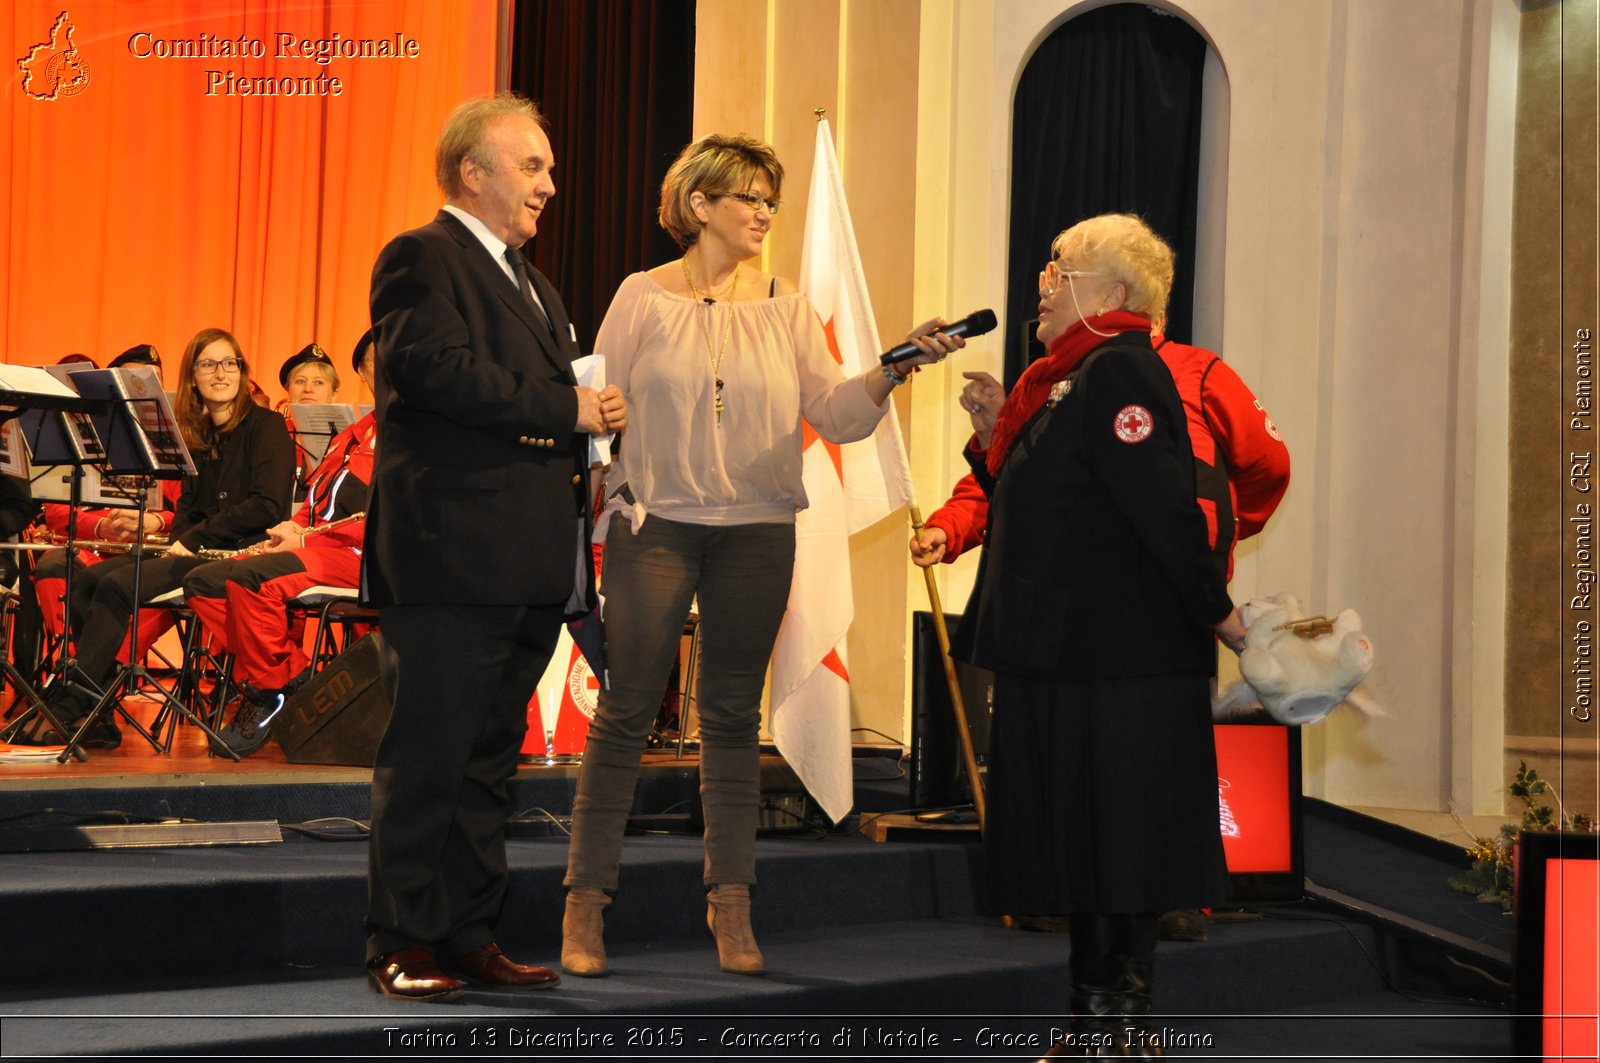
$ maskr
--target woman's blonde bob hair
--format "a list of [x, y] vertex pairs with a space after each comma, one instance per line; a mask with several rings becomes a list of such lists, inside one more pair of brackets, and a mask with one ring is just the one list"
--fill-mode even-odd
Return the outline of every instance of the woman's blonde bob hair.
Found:
[[1052, 243], [1052, 257], [1062, 263], [1070, 263], [1073, 268], [1102, 273], [1107, 280], [1120, 282], [1128, 289], [1123, 309], [1146, 315], [1153, 321], [1160, 321], [1165, 313], [1175, 272], [1175, 253], [1139, 216], [1128, 214], [1105, 214], [1086, 219], [1061, 232]]
[[770, 197], [775, 203], [780, 197], [784, 171], [773, 149], [765, 143], [745, 135], [732, 136], [712, 134], [698, 140], [686, 147], [669, 169], [662, 183], [658, 221], [680, 246], [686, 249], [695, 243], [704, 224], [695, 215], [691, 203], [692, 194], [699, 191], [709, 195], [748, 191], [757, 176], [765, 176], [770, 187]]

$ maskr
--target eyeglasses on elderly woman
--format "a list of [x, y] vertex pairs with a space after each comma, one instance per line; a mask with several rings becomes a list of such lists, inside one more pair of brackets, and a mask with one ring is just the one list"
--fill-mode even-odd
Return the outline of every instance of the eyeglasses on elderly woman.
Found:
[[1060, 266], [1055, 259], [1051, 259], [1040, 273], [1038, 280], [1038, 289], [1044, 297], [1049, 298], [1059, 290], [1064, 282], [1075, 277], [1103, 277], [1107, 275], [1102, 272], [1065, 269]]

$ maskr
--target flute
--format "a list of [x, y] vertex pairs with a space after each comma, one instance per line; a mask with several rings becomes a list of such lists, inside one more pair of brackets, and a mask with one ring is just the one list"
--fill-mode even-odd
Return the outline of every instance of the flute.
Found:
[[[256, 556], [266, 553], [270, 547], [270, 539], [244, 548], [236, 549], [202, 548], [196, 551], [197, 556], [209, 560], [228, 560]], [[302, 534], [302, 540], [337, 528], [365, 518], [365, 512], [363, 511], [328, 523], [307, 528]]]

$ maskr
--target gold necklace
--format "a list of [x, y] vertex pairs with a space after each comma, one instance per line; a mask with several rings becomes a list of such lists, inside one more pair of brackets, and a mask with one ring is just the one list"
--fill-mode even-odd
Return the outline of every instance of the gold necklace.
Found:
[[[725, 406], [723, 394], [724, 384], [720, 370], [730, 337], [733, 314], [732, 306], [728, 306], [720, 345], [713, 346], [708, 319], [717, 301], [714, 297], [714, 292], [703, 293], [693, 282], [685, 255], [681, 261], [685, 281], [693, 295], [705, 304], [705, 313], [700, 316], [700, 326], [712, 368], [715, 387], [714, 398], [714, 408], [717, 424], [720, 429]], [[722, 301], [731, 303], [738, 284], [740, 264], [736, 263], [729, 285], [722, 295]]]

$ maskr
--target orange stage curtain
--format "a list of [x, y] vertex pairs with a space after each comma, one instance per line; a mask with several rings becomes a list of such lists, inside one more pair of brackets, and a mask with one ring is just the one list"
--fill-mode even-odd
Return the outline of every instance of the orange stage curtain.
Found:
[[[433, 178], [433, 144], [443, 118], [461, 99], [494, 90], [498, 0], [254, 0], [248, 3], [211, 0], [15, 0], [0, 18], [0, 56], [7, 60], [0, 183], [8, 247], [0, 266], [0, 360], [46, 365], [76, 351], [102, 363], [136, 342], [154, 342], [163, 353], [169, 389], [183, 348], [195, 331], [215, 324], [238, 336], [255, 377], [275, 400], [280, 363], [312, 339], [327, 347], [341, 368], [343, 401], [370, 401], [348, 368], [348, 353], [368, 323], [367, 294], [375, 254], [392, 235], [430, 220], [442, 199]], [[415, 42], [416, 58], [331, 57], [325, 65], [281, 47], [280, 33], [303, 40]], [[242, 38], [262, 43], [263, 58], [161, 56], [159, 52]], [[229, 95], [226, 76], [295, 80], [296, 95]], [[328, 79], [301, 95], [301, 79]]]

